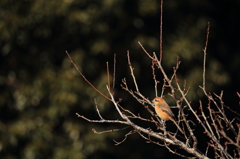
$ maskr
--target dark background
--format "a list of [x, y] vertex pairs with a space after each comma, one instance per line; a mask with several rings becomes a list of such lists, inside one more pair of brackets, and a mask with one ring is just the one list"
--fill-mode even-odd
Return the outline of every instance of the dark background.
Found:
[[[113, 105], [92, 89], [79, 75], [65, 53], [65, 49], [69, 52], [75, 62], [83, 73], [98, 89], [107, 94], [106, 87], [107, 81], [106, 62], [109, 62], [111, 73], [113, 69], [113, 58], [115, 53], [117, 57], [115, 98], [123, 98], [122, 106], [142, 115], [147, 118], [151, 117], [142, 106], [135, 101], [129, 94], [121, 89], [120, 85], [123, 78], [127, 79], [130, 88], [134, 88], [127, 63], [126, 52], [130, 51], [132, 63], [141, 93], [151, 99], [155, 97], [154, 88], [154, 83], [152, 79], [151, 61], [141, 49], [137, 42], [140, 41], [149, 53], [156, 52], [159, 56], [159, 34], [160, 2], [156, 0], [67, 0], [25, 0], [21, 1], [9, 0], [0, 0], [0, 7], [0, 154], [0, 158], [9, 159], [25, 158], [23, 159], [62, 158], [80, 159], [85, 158], [129, 158], [133, 159], [177, 157], [163, 147], [147, 143], [137, 134], [129, 136], [127, 140], [119, 146], [115, 146], [113, 140], [120, 141], [128, 131], [99, 134], [95, 134], [91, 131], [92, 127], [99, 131], [123, 127], [122, 125], [90, 123], [78, 118], [75, 114], [77, 112], [92, 119], [99, 119], [95, 110], [93, 99], [96, 98], [103, 117], [107, 119], [120, 119]], [[172, 68], [175, 64], [178, 56], [182, 62], [178, 74], [180, 82], [186, 79], [187, 86], [191, 88], [188, 96], [197, 110], [199, 100], [207, 101], [199, 87], [202, 82], [202, 75], [203, 49], [205, 45], [207, 22], [211, 23], [207, 61], [206, 86], [208, 91], [219, 93], [224, 90], [224, 102], [234, 110], [239, 111], [239, 100], [235, 92], [239, 91], [240, 71], [240, 47], [239, 43], [240, 31], [240, 24], [239, 15], [240, 1], [231, 0], [227, 1], [223, 0], [214, 1], [202, 0], [193, 1], [189, 0], [170, 0], [163, 3], [163, 65], [168, 75], [172, 75]], [[198, 136], [199, 140], [199, 149], [205, 152], [207, 137]], [[159, 88], [160, 92], [163, 77], [158, 70], [157, 79], [161, 81]], [[167, 102], [174, 105], [174, 100], [165, 93]]]

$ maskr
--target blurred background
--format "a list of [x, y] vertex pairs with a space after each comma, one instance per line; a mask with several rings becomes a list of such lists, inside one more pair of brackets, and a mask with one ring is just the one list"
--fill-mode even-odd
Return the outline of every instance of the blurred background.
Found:
[[[155, 98], [154, 85], [152, 78], [151, 61], [136, 42], [140, 41], [149, 53], [156, 52], [159, 56], [159, 32], [160, 4], [159, 0], [51, 0], [24, 0], [20, 1], [10, 0], [0, 0], [0, 159], [41, 159], [45, 158], [60, 159], [79, 159], [126, 158], [133, 159], [177, 157], [163, 147], [147, 143], [138, 134], [132, 135], [122, 144], [115, 146], [114, 140], [121, 141], [129, 130], [100, 134], [93, 134], [92, 128], [101, 131], [125, 127], [122, 125], [90, 123], [79, 118], [74, 114], [77, 112], [91, 119], [99, 119], [94, 104], [94, 98], [96, 98], [100, 111], [105, 119], [121, 119], [111, 103], [102, 97], [87, 84], [78, 73], [70, 62], [65, 52], [67, 50], [83, 74], [101, 91], [107, 94], [106, 87], [107, 81], [106, 62], [109, 62], [110, 72], [113, 73], [113, 58], [115, 53], [117, 58], [115, 95], [117, 99], [122, 98], [122, 106], [147, 118], [151, 118], [150, 114], [127, 93], [120, 88], [122, 78], [126, 78], [130, 88], [134, 88], [127, 63], [126, 52], [130, 51], [132, 63], [141, 93], [150, 99]], [[219, 93], [224, 90], [224, 102], [234, 110], [239, 111], [239, 100], [236, 94], [239, 90], [240, 72], [240, 47], [239, 43], [240, 31], [239, 9], [240, 1], [228, 0], [210, 1], [206, 0], [190, 1], [169, 0], [164, 2], [163, 9], [163, 65], [168, 75], [172, 75], [172, 70], [179, 56], [181, 63], [178, 73], [179, 79], [187, 81], [187, 87], [191, 87], [188, 97], [198, 109], [198, 100], [205, 99], [202, 92], [198, 86], [202, 84], [202, 75], [203, 49], [205, 45], [207, 22], [211, 23], [207, 60], [206, 73], [207, 91]], [[157, 71], [157, 78], [160, 82], [159, 89], [160, 93], [163, 76]], [[174, 100], [165, 93], [167, 102], [174, 105]], [[202, 139], [198, 149], [205, 151], [206, 145], [201, 145]]]

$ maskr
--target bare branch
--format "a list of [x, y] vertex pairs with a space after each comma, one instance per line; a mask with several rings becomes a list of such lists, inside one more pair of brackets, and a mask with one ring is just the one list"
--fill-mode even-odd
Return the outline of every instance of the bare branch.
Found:
[[114, 65], [113, 74], [113, 78], [112, 89], [114, 90], [115, 85], [116, 71], [116, 54], [114, 54]]
[[138, 43], [142, 49], [147, 55], [150, 59], [154, 60], [154, 59], [145, 49], [139, 41]]
[[113, 129], [104, 131], [98, 132], [93, 128], [92, 129], [93, 132], [99, 134], [111, 132], [119, 131], [124, 130], [130, 127], [131, 126], [128, 126], [123, 128], [117, 129]]
[[130, 133], [125, 134], [125, 137], [122, 141], [118, 142], [114, 140], [113, 140], [116, 144], [114, 145], [118, 145], [122, 143], [126, 140], [129, 135], [136, 133], [137, 132], [133, 130], [133, 131], [128, 132]]
[[161, 0], [160, 5], [160, 60], [159, 60], [161, 64], [162, 58], [162, 23], [163, 9], [163, 0]]
[[153, 78], [155, 85], [154, 84], [155, 92], [155, 96], [158, 97], [157, 84], [158, 86], [159, 81], [157, 81], [155, 71], [155, 66], [154, 68], [155, 64], [155, 63], [156, 62], [152, 61], [152, 67], [151, 65]]
[[111, 101], [111, 99], [105, 95], [100, 91], [89, 81], [88, 80], [82, 73], [72, 59], [68, 52], [66, 50], [66, 53], [68, 56], [70, 60], [70, 61], [78, 72], [82, 77], [94, 90], [107, 99]]
[[133, 79], [135, 86], [137, 92], [139, 92], [138, 86], [134, 75], [133, 70], [134, 69], [131, 64], [130, 58], [129, 51], [127, 51], [128, 63], [131, 73], [131, 75]]
[[203, 89], [205, 90], [206, 89], [205, 86], [205, 81], [206, 67], [206, 59], [207, 51], [208, 41], [210, 29], [210, 24], [208, 21], [208, 25], [206, 39], [205, 46], [203, 50], [204, 54], [203, 65]]
[[109, 67], [108, 62], [106, 62], [107, 74], [108, 79], [107, 77], [108, 80], [109, 81], [107, 81], [109, 89], [111, 90], [110, 82], [110, 78]]
[[94, 98], [94, 102], [96, 107], [96, 110], [101, 120], [104, 120], [102, 117], [98, 108], [98, 105], [96, 101], [96, 98]]
[[77, 113], [76, 114], [79, 118], [83, 118], [85, 120], [89, 122], [98, 123], [118, 123], [122, 124], [129, 125], [128, 122], [117, 120], [104, 120], [106, 119], [102, 120], [92, 120], [85, 117]]

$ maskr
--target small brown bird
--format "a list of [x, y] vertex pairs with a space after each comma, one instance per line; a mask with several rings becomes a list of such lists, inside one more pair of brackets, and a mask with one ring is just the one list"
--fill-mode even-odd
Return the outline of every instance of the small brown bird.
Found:
[[178, 125], [175, 120], [174, 114], [172, 112], [169, 106], [163, 98], [157, 97], [153, 99], [153, 103], [155, 107], [155, 110], [158, 116], [163, 120], [168, 121], [166, 120], [171, 120], [183, 134], [184, 134], [182, 130]]

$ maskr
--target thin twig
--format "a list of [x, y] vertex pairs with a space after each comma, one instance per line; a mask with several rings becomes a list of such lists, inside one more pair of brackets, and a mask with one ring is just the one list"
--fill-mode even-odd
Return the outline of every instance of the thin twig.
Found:
[[96, 131], [93, 127], [92, 130], [93, 132], [99, 134], [111, 132], [119, 131], [124, 130], [130, 127], [131, 126], [128, 126], [123, 128], [117, 129], [113, 129], [97, 132], [99, 131]]
[[[205, 114], [202, 107], [202, 103], [203, 102], [199, 101], [200, 105], [200, 108], [202, 116], [205, 122], [205, 124], [207, 124], [208, 129], [211, 133], [211, 137], [215, 136], [214, 132], [213, 132], [212, 128], [209, 123]], [[206, 130], [205, 129], [205, 131], [206, 131]]]
[[100, 123], [118, 123], [122, 124], [129, 125], [128, 122], [124, 121], [116, 120], [96, 120], [88, 119], [88, 118], [81, 115], [77, 113], [76, 114], [78, 117], [83, 119], [89, 122]]
[[76, 69], [78, 72], [82, 77], [94, 90], [107, 99], [111, 101], [111, 99], [105, 95], [100, 91], [89, 81], [88, 80], [82, 73], [72, 59], [68, 52], [66, 50], [66, 53], [68, 56], [70, 60], [70, 61]]
[[111, 90], [110, 82], [110, 78], [109, 67], [108, 62], [106, 62], [107, 73], [108, 85], [109, 89]]
[[97, 98], [94, 98], [94, 102], [96, 107], [96, 110], [101, 120], [104, 120], [100, 113], [99, 108], [98, 110], [98, 105], [96, 99]]
[[135, 68], [132, 67], [130, 58], [129, 51], [127, 51], [128, 64], [131, 72], [131, 76], [132, 76], [135, 86], [137, 92], [139, 92], [139, 89], [137, 84], [136, 79], [133, 72], [134, 72], [133, 69]]
[[112, 89], [114, 90], [115, 85], [116, 71], [116, 54], [114, 54], [114, 63], [113, 76], [113, 80]]
[[161, 64], [162, 58], [162, 23], [163, 9], [163, 0], [161, 0], [160, 5], [160, 60], [159, 60]]
[[138, 43], [142, 49], [147, 55], [150, 59], [154, 60], [154, 59], [145, 49], [139, 41]]
[[205, 81], [206, 67], [206, 59], [207, 51], [208, 41], [210, 29], [210, 22], [208, 22], [207, 33], [206, 37], [205, 46], [203, 50], [204, 54], [203, 65], [203, 86], [202, 86], [204, 90], [206, 90], [205, 85]]
[[155, 86], [154, 84], [155, 92], [155, 96], [158, 97], [157, 84], [158, 86], [159, 81], [157, 81], [155, 71], [155, 66], [154, 68], [155, 64], [153, 63], [155, 63], [152, 59], [152, 64], [151, 69], [152, 67], [152, 73], [154, 82]]
[[116, 144], [114, 145], [118, 145], [122, 143], [126, 140], [129, 135], [136, 133], [137, 132], [133, 130], [133, 131], [128, 132], [130, 133], [125, 134], [125, 137], [122, 141], [118, 142], [114, 140], [113, 140]]

